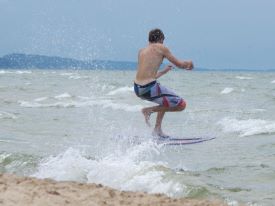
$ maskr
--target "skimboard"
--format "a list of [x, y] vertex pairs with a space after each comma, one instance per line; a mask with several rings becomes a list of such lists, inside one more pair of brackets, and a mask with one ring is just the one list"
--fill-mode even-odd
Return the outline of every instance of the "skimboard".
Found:
[[204, 142], [209, 141], [215, 139], [215, 137], [194, 137], [178, 138], [170, 136], [166, 136], [164, 137], [160, 136], [156, 138], [155, 139], [155, 140], [157, 144], [166, 145], [182, 145], [195, 144]]

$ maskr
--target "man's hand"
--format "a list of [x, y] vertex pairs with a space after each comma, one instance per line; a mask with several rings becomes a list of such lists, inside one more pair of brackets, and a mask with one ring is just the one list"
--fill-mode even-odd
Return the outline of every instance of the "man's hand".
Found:
[[167, 65], [163, 70], [157, 73], [155, 78], [157, 79], [171, 70], [173, 67], [172, 65]]
[[162, 72], [165, 74], [166, 73], [170, 71], [171, 69], [172, 71], [173, 65], [170, 64], [168, 65], [164, 68]]
[[185, 61], [185, 69], [188, 70], [192, 70], [194, 67], [193, 62], [191, 61]]

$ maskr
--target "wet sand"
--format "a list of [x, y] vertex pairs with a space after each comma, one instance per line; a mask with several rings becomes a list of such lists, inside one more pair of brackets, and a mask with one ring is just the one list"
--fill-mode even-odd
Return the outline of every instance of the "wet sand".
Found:
[[149, 194], [142, 192], [129, 192], [116, 190], [99, 184], [89, 184], [73, 182], [59, 182], [48, 179], [39, 179], [28, 177], [20, 177], [9, 174], [0, 174], [0, 205], [9, 206], [28, 206], [32, 205], [39, 206], [61, 206], [65, 205], [68, 206], [73, 205], [82, 206], [94, 206], [109, 205], [118, 206], [122, 205], [137, 206], [141, 206], [145, 205], [150, 206], [156, 205], [183, 206], [217, 206], [226, 205], [221, 202], [213, 200], [214, 201], [205, 200], [187, 199], [183, 198], [179, 199], [173, 199], [161, 194]]

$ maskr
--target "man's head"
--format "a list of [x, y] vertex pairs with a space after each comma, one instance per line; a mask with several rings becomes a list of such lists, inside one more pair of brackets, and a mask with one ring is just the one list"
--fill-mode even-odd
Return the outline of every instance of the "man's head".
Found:
[[154, 29], [150, 31], [149, 34], [149, 42], [152, 43], [163, 43], [163, 42], [165, 38], [165, 37], [163, 33], [160, 29]]

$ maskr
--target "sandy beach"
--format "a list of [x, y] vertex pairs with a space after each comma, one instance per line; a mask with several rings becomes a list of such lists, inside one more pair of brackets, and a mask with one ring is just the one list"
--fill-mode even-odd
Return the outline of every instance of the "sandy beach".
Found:
[[176, 206], [180, 205], [193, 206], [219, 206], [224, 204], [218, 201], [183, 199], [175, 199], [159, 194], [147, 194], [143, 192], [130, 192], [120, 191], [98, 184], [87, 184], [72, 182], [59, 182], [48, 179], [43, 180], [29, 177], [20, 177], [9, 174], [0, 174], [0, 205], [10, 206], [14, 205], [21, 206], [34, 205], [45, 206], [49, 205], [53, 206], [56, 205], [60, 206], [65, 205], [75, 205], [79, 206], [83, 205], [87, 206], [88, 205], [92, 206], [101, 205], [140, 205], [138, 206], [147, 205], [163, 205]]

